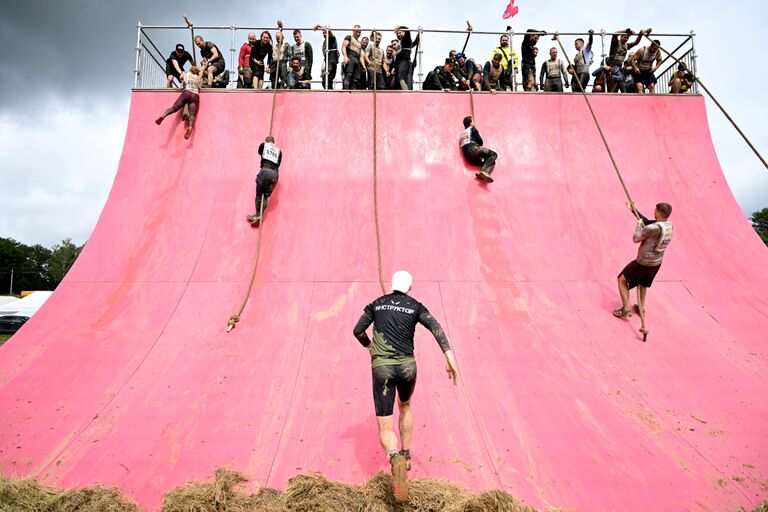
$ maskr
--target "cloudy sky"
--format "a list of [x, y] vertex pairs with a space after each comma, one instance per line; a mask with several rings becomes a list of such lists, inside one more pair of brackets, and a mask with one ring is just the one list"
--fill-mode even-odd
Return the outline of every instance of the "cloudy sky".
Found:
[[[0, 236], [49, 246], [67, 237], [80, 244], [88, 238], [106, 199], [115, 174], [125, 133], [135, 57], [136, 23], [179, 25], [184, 12], [198, 25], [273, 26], [279, 16], [289, 26], [310, 26], [317, 22], [340, 26], [363, 25], [389, 28], [401, 23], [416, 27], [463, 29], [468, 18], [477, 30], [499, 31], [507, 25], [501, 18], [507, 0], [486, 0], [474, 3], [455, 0], [356, 4], [335, 0], [232, 1], [225, 3], [188, 0], [185, 4], [144, 0], [7, 0], [0, 16], [0, 46], [3, 50], [3, 78], [0, 93]], [[550, 31], [573, 32], [594, 28], [651, 27], [658, 33], [685, 33], [695, 29], [699, 75], [765, 156], [768, 152], [768, 132], [759, 124], [767, 111], [768, 72], [758, 49], [768, 16], [767, 4], [753, 0], [680, 2], [666, 0], [614, 1], [516, 0], [521, 12], [513, 19], [516, 32], [531, 27]], [[709, 99], [708, 112], [718, 157], [737, 200], [747, 214], [768, 206], [768, 173]], [[463, 35], [425, 38], [425, 66], [435, 66], [448, 48], [462, 46]], [[485, 58], [495, 43], [495, 38], [472, 37], [467, 53]], [[164, 52], [177, 36], [158, 33], [155, 40]], [[229, 57], [229, 35], [221, 33], [218, 44]], [[307, 39], [319, 50], [321, 36], [309, 33]], [[188, 33], [179, 32], [178, 38], [187, 44]], [[319, 76], [318, 58], [314, 75]]]

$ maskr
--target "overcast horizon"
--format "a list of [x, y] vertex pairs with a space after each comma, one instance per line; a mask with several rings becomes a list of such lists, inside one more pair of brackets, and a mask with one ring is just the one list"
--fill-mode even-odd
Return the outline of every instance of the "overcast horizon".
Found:
[[[127, 3], [114, 0], [96, 3], [77, 0], [58, 2], [33, 1], [6, 4], [0, 23], [0, 43], [5, 50], [5, 68], [11, 70], [0, 88], [0, 173], [4, 178], [0, 193], [0, 237], [13, 238], [23, 243], [50, 246], [68, 237], [79, 245], [88, 238], [105, 203], [116, 172], [125, 134], [134, 70], [137, 23], [181, 25], [181, 15], [187, 13], [197, 25], [240, 25], [273, 26], [279, 17], [289, 26], [311, 26], [317, 23], [344, 26], [360, 25], [382, 27], [385, 43], [395, 24], [464, 30], [468, 17], [477, 31], [503, 31], [509, 22], [518, 34], [529, 28], [563, 32], [652, 26], [656, 33], [685, 33], [695, 29], [699, 75], [764, 156], [768, 153], [768, 135], [761, 127], [768, 73], [752, 50], [768, 16], [768, 6], [745, 1], [723, 4], [712, 1], [699, 2], [693, 7], [654, 0], [642, 2], [616, 1], [608, 9], [604, 3], [555, 0], [516, 0], [521, 12], [511, 20], [501, 19], [507, 0], [489, 1], [467, 13], [464, 1], [423, 2], [376, 13], [353, 14], [339, 0], [263, 2], [257, 6], [240, 0], [213, 8], [206, 2], [191, 0], [182, 7], [143, 0]], [[746, 216], [768, 206], [768, 172], [710, 99], [706, 98], [708, 119], [718, 158], [730, 187]], [[440, 62], [449, 49], [462, 47], [463, 35], [431, 37], [424, 46], [424, 74]], [[474, 36], [466, 52], [484, 63], [497, 40]], [[320, 77], [322, 34], [304, 33], [316, 51], [313, 77]], [[229, 34], [219, 42], [229, 64]], [[563, 37], [566, 48], [572, 49], [572, 38]], [[182, 40], [189, 47], [188, 32]], [[164, 56], [171, 50], [161, 46]]]

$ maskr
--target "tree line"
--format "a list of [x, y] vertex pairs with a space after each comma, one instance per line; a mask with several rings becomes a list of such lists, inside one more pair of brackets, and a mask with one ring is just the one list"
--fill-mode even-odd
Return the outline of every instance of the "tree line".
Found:
[[0, 238], [0, 294], [18, 294], [22, 291], [47, 290], [54, 290], [64, 277], [82, 250], [83, 245], [78, 246], [68, 238], [49, 248], [37, 244], [30, 246], [9, 238]]
[[750, 219], [753, 227], [764, 243], [768, 246], [768, 207], [753, 213]]

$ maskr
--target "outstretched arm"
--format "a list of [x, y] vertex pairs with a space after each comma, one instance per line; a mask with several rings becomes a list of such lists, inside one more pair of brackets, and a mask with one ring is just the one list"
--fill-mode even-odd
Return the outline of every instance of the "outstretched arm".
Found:
[[446, 372], [449, 378], [451, 378], [456, 386], [458, 369], [454, 354], [451, 349], [450, 344], [442, 328], [439, 323], [429, 312], [426, 308], [423, 308], [419, 316], [419, 322], [431, 331], [441, 348], [446, 359]]

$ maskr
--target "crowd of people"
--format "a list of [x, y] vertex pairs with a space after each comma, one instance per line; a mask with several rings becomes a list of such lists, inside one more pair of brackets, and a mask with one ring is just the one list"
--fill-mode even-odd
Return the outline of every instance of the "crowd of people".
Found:
[[[525, 33], [521, 47], [521, 58], [510, 45], [510, 35], [503, 34], [485, 62], [454, 50], [449, 52], [444, 62], [428, 72], [421, 89], [450, 91], [467, 90], [495, 92], [513, 90], [559, 92], [569, 89], [573, 91], [637, 93], [656, 93], [656, 72], [663, 61], [660, 41], [654, 40], [648, 45], [639, 47], [644, 37], [650, 37], [651, 28], [636, 31], [628, 28], [612, 35], [608, 56], [592, 69], [595, 60], [593, 50], [594, 31], [589, 29], [587, 40], [578, 37], [574, 42], [575, 52], [569, 64], [558, 57], [558, 47], [554, 46], [548, 50], [549, 58], [537, 67], [540, 37], [547, 32], [531, 29]], [[364, 37], [359, 25], [339, 43], [333, 31], [318, 24], [312, 30], [323, 32], [321, 84], [325, 89], [333, 89], [340, 69], [342, 89], [412, 90], [419, 40], [406, 26], [395, 27], [393, 39], [384, 47], [382, 32], [375, 31]], [[301, 30], [292, 30], [293, 45], [285, 41], [281, 23], [275, 34], [265, 29], [258, 37], [254, 32], [249, 33], [246, 41], [240, 48], [237, 61], [237, 88], [265, 88], [267, 79], [271, 88], [306, 89], [311, 88], [314, 57], [312, 45], [304, 39]], [[203, 58], [198, 70], [201, 87], [228, 87], [230, 77], [223, 54], [214, 43], [198, 35], [194, 40]], [[179, 43], [166, 61], [167, 87], [173, 87], [175, 81], [181, 82], [185, 64], [193, 62], [193, 58]], [[687, 93], [691, 88], [695, 79], [682, 61], [668, 82], [670, 93]]]

